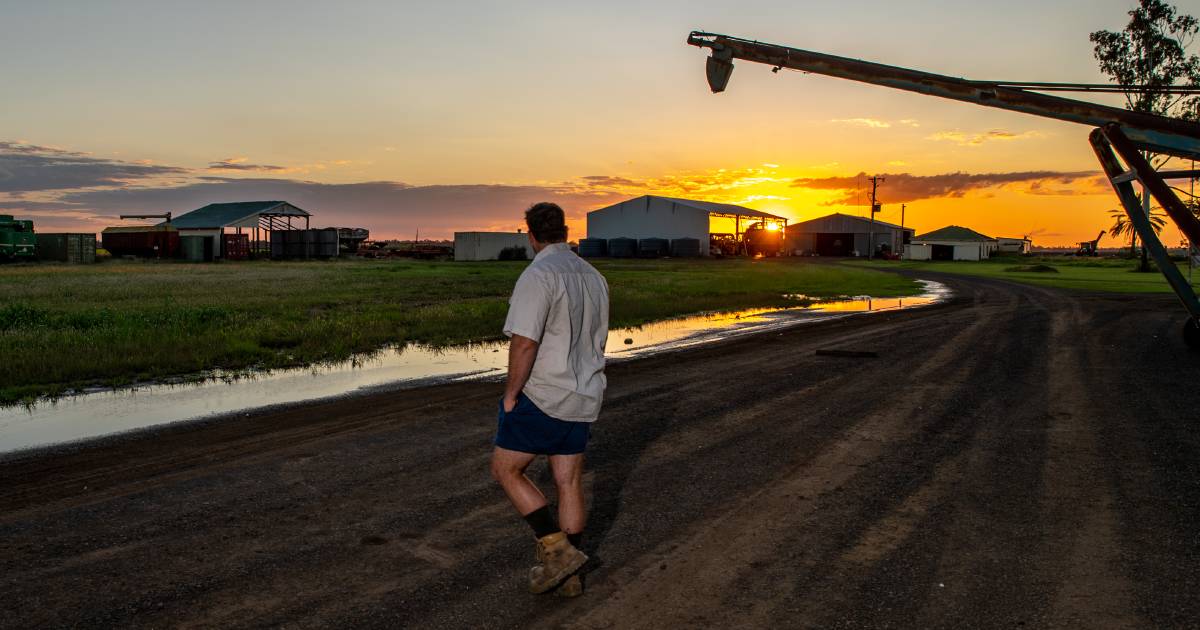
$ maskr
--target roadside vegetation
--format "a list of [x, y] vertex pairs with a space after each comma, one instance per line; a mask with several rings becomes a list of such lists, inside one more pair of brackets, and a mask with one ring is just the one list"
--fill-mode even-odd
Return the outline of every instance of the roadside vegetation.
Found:
[[[1137, 261], [1126, 258], [1051, 256], [998, 256], [985, 261], [905, 261], [901, 262], [879, 261], [851, 261], [846, 264], [862, 268], [897, 269], [928, 271], [997, 278], [1043, 286], [1080, 290], [1125, 293], [1171, 293], [1171, 288], [1161, 274], [1138, 272]], [[1195, 270], [1192, 285], [1200, 289], [1200, 270]], [[1187, 262], [1179, 264], [1186, 279], [1188, 273]]]
[[[112, 262], [85, 267], [49, 264], [0, 266], [0, 403], [10, 403], [90, 385], [114, 385], [200, 373], [212, 369], [275, 368], [341, 360], [391, 344], [420, 343], [447, 345], [500, 338], [512, 286], [527, 262], [460, 263], [444, 262], [340, 260], [328, 262], [263, 262], [207, 264]], [[803, 294], [813, 297], [871, 294], [877, 296], [911, 295], [919, 291], [913, 282], [893, 274], [787, 259], [771, 260], [600, 260], [595, 263], [610, 283], [612, 327], [630, 326], [691, 313], [796, 304], [784, 294]]]

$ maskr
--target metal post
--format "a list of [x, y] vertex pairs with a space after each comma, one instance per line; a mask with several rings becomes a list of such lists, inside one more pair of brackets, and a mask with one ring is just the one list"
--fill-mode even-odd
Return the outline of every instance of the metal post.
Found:
[[886, 180], [881, 176], [872, 176], [870, 179], [872, 186], [870, 206], [869, 211], [870, 219], [869, 238], [868, 259], [873, 259], [874, 251], [874, 216], [876, 212], [876, 194], [878, 184]]
[[[1134, 228], [1149, 253], [1193, 320], [1200, 321], [1200, 302], [1190, 284], [1170, 259], [1168, 254], [1156, 235], [1148, 218], [1142, 211], [1141, 203], [1125, 170], [1117, 160], [1109, 134], [1113, 130], [1106, 128], [1093, 131], [1090, 140], [1098, 158]], [[1156, 187], [1154, 179], [1158, 177], [1152, 170], [1144, 171], [1138, 168], [1142, 164], [1131, 163], [1130, 156], [1123, 155], [1126, 161], [1146, 186], [1153, 191]], [[1192, 226], [1177, 222], [1181, 229], [1188, 230]]]

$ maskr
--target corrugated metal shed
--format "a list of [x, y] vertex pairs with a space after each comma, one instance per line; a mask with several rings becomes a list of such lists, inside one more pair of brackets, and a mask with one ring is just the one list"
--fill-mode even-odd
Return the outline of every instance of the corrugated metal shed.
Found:
[[997, 240], [992, 237], [987, 236], [965, 227], [950, 225], [916, 237], [914, 240], [919, 241], [992, 241]]
[[980, 260], [988, 258], [995, 252], [998, 246], [996, 239], [982, 234], [968, 228], [951, 225], [919, 236], [913, 239], [913, 244], [930, 246], [930, 257], [934, 260]]
[[737, 217], [742, 231], [757, 220], [786, 222], [785, 218], [765, 212], [736, 205], [651, 195], [645, 195], [590, 212], [587, 216], [587, 237], [610, 240], [621, 238], [645, 239], [656, 238], [671, 240], [687, 238], [699, 240], [702, 255], [709, 255], [712, 217]]
[[275, 200], [210, 204], [176, 218], [169, 223], [177, 229], [216, 229], [228, 227], [256, 227], [259, 223], [259, 216], [266, 214], [288, 217], [307, 217], [311, 216], [308, 212], [285, 201]]
[[788, 247], [793, 253], [804, 255], [843, 256], [866, 255], [873, 241], [877, 249], [884, 244], [891, 252], [901, 252], [914, 233], [913, 229], [882, 221], [876, 220], [872, 223], [869, 218], [838, 213], [833, 214], [789, 225], [786, 230]]

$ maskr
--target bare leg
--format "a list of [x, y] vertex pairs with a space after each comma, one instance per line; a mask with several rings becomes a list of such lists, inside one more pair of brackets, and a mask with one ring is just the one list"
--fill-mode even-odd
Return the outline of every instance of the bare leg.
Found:
[[553, 472], [558, 492], [558, 518], [561, 529], [568, 534], [582, 533], [586, 523], [586, 512], [582, 486], [582, 478], [584, 455], [580, 453], [571, 455], [551, 455], [548, 459]]
[[531, 454], [495, 447], [491, 463], [491, 472], [521, 516], [525, 516], [546, 505], [547, 501], [542, 493], [525, 475], [525, 470], [536, 456]]

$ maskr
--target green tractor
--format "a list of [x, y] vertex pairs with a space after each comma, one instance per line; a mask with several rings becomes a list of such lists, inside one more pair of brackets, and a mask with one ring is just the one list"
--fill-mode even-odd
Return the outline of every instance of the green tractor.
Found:
[[36, 237], [34, 233], [33, 222], [26, 220], [16, 220], [12, 215], [0, 215], [0, 260], [35, 260]]

